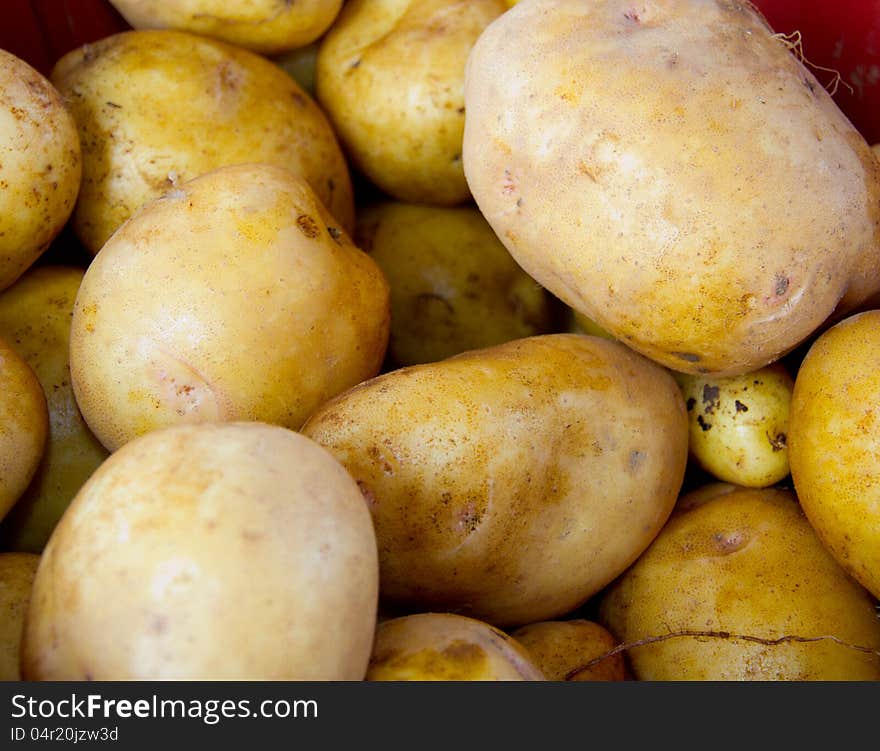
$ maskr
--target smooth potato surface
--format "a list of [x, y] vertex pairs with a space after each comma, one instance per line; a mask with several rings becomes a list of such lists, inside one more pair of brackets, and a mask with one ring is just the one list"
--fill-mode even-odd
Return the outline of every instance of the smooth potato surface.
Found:
[[45, 450], [48, 430], [48, 414], [45, 397], [39, 380], [25, 360], [13, 349], [7, 341], [0, 337], [0, 520], [4, 517], [23, 494], [35, 473]]
[[61, 230], [73, 210], [80, 186], [81, 174], [81, 150], [76, 125], [59, 93], [49, 81], [29, 64], [11, 53], [0, 49], [0, 290], [5, 289], [18, 279], [42, 254]]
[[381, 268], [389, 282], [391, 298], [391, 323], [389, 354], [395, 366], [432, 362], [463, 352], [551, 331], [551, 304], [549, 295], [519, 267], [475, 208], [467, 207], [447, 208], [388, 202], [361, 209], [354, 239]]
[[880, 309], [851, 316], [823, 333], [811, 346], [798, 371], [792, 399], [789, 434], [791, 474], [801, 504], [807, 517], [838, 562], [876, 596], [880, 598], [880, 409]]
[[71, 376], [77, 402], [89, 426], [110, 451], [150, 430], [182, 422], [257, 420], [297, 429], [320, 403], [378, 372], [388, 340], [388, 286], [380, 270], [368, 256], [356, 248], [306, 183], [284, 169], [264, 164], [227, 166], [202, 176], [142, 208], [103, 248], [88, 268], [78, 294], [71, 328]]
[[43, 457], [27, 489], [0, 525], [0, 549], [40, 553], [58, 520], [85, 481], [106, 457], [108, 452], [88, 428], [77, 405], [71, 384], [69, 365], [70, 331], [75, 299], [84, 274], [82, 269], [53, 265], [33, 268], [0, 295], [0, 337], [5, 337], [28, 363], [38, 378], [46, 399], [49, 419], [48, 438]]
[[366, 677], [368, 681], [526, 681], [544, 680], [544, 675], [526, 649], [510, 636], [488, 624], [478, 620], [450, 613], [421, 613], [384, 621], [377, 627], [373, 651]]
[[640, 352], [673, 369], [693, 373], [731, 375], [753, 371], [779, 358], [809, 336], [835, 309], [846, 310], [880, 289], [880, 162], [813, 75], [746, 2], [671, 0], [636, 5], [618, 0], [523, 0], [488, 27], [470, 54], [465, 86], [466, 118], [463, 158], [468, 184], [483, 214], [522, 267], [552, 293]]
[[149, 434], [112, 455], [84, 486], [54, 532], [40, 563], [27, 616], [22, 652], [22, 672], [26, 680], [217, 680], [362, 680], [366, 672], [376, 620], [378, 572], [375, 537], [367, 509], [355, 483], [327, 452], [293, 431], [257, 423], [180, 426]]
[[462, 165], [462, 140], [465, 117], [464, 86], [465, 63], [471, 47], [489, 23], [507, 9], [501, 0], [349, 0], [321, 43], [316, 64], [316, 93], [353, 161], [370, 180], [399, 201], [448, 206], [465, 202], [470, 196]]
[[319, 107], [282, 69], [255, 53], [215, 40], [177, 31], [130, 31], [113, 35], [69, 52], [55, 64], [50, 78], [68, 102], [83, 144], [83, 182], [72, 222], [79, 238], [95, 254], [114, 231], [144, 203], [201, 174], [226, 165], [248, 162], [264, 162], [287, 168], [306, 180], [339, 223], [349, 231], [353, 228], [353, 196], [347, 165], [331, 128]]
[[687, 455], [687, 423], [683, 400], [673, 378], [665, 370], [616, 342], [569, 333], [521, 339], [433, 363], [396, 370], [357, 386], [316, 410], [302, 431], [332, 452], [357, 480], [371, 507], [379, 541], [382, 593], [387, 603], [423, 610], [453, 610], [503, 627], [554, 618], [571, 611], [621, 573], [647, 546], [665, 522], [681, 486]]
[[655, 638], [659, 641], [627, 650], [637, 680], [880, 680], [880, 623], [870, 594], [846, 575], [819, 540], [791, 492], [771, 489], [735, 489], [676, 510], [649, 548], [628, 571], [603, 593], [599, 606], [601, 622], [623, 643]]
[[215, 38], [268, 55], [304, 46], [314, 41], [330, 26], [343, 4], [343, 0], [249, 0], [231, 3], [226, 0], [109, 0], [134, 29], [176, 29]]

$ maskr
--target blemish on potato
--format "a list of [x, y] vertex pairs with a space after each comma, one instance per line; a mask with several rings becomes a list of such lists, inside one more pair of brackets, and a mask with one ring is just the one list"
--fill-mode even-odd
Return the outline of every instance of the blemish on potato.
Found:
[[707, 422], [701, 414], [697, 418], [697, 422], [700, 427], [704, 432], [710, 430], [713, 424]]
[[719, 403], [720, 393], [720, 386], [712, 386], [709, 384], [704, 384], [702, 392], [702, 399], [704, 412], [707, 414], [713, 414]]
[[320, 233], [317, 223], [314, 218], [306, 214], [301, 214], [296, 218], [296, 223], [301, 232], [308, 238], [317, 238]]
[[700, 355], [692, 353], [686, 352], [674, 352], [673, 355], [678, 358], [686, 362], [695, 363], [700, 361]]
[[739, 531], [733, 532], [715, 533], [712, 538], [716, 550], [722, 555], [727, 555], [743, 548], [748, 543], [749, 538], [746, 533]]
[[747, 412], [749, 408], [745, 404], [738, 400], [735, 400], [735, 410], [736, 414], [743, 412]]
[[774, 452], [782, 451], [786, 449], [787, 445], [787, 437], [785, 433], [777, 433], [776, 435], [771, 437], [769, 433], [767, 437], [771, 445]]

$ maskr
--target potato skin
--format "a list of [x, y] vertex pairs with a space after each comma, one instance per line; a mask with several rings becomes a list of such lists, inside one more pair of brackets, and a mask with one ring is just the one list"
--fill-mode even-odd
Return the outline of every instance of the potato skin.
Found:
[[176, 29], [219, 39], [266, 55], [279, 53], [307, 45], [315, 40], [331, 25], [343, 4], [343, 0], [302, 0], [277, 2], [279, 0], [250, 0], [246, 3], [230, 3], [225, 0], [109, 0], [134, 29]]
[[450, 610], [503, 627], [554, 618], [571, 611], [621, 573], [653, 539], [667, 518], [682, 482], [687, 455], [686, 418], [682, 396], [669, 373], [616, 342], [569, 333], [521, 339], [432, 363], [395, 370], [356, 387], [317, 409], [302, 431], [332, 452], [357, 480], [371, 507], [379, 544], [383, 597], [388, 603], [423, 610]]
[[81, 150], [76, 126], [59, 93], [47, 79], [25, 61], [0, 48], [0, 290], [9, 287], [41, 256], [66, 223], [74, 207], [81, 181]]
[[496, 345], [513, 339], [547, 333], [552, 329], [550, 296], [519, 267], [477, 210], [471, 207], [448, 208], [386, 202], [359, 210], [355, 240], [379, 265], [389, 282], [391, 299], [390, 361], [396, 366], [433, 362], [469, 350]]
[[748, 2], [678, 0], [634, 6], [615, 0], [523, 0], [488, 27], [471, 52], [466, 77], [465, 172], [476, 203], [517, 261], [547, 289], [643, 354], [677, 371], [729, 375], [753, 371], [775, 360], [806, 338], [834, 311], [851, 308], [880, 288], [880, 163], [819, 82], [772, 32]]
[[548, 680], [557, 681], [621, 681], [626, 679], [625, 661], [622, 653], [612, 654], [591, 667], [580, 669], [594, 659], [607, 654], [617, 646], [617, 641], [609, 631], [599, 624], [585, 619], [572, 619], [563, 621], [545, 621], [523, 626], [512, 632], [511, 636], [519, 642], [533, 658]]
[[32, 368], [42, 387], [48, 409], [48, 439], [43, 457], [30, 484], [0, 526], [0, 549], [36, 553], [41, 552], [58, 520], [84, 482], [106, 457], [108, 453], [88, 428], [77, 406], [70, 380], [69, 361], [70, 330], [75, 298], [84, 274], [83, 269], [53, 265], [33, 268], [0, 295], [0, 336], [5, 337]]
[[755, 371], [725, 378], [701, 375], [680, 374], [676, 376], [685, 399], [689, 417], [689, 445], [692, 458], [702, 467], [720, 480], [746, 487], [770, 487], [789, 475], [787, 436], [793, 380], [782, 363], [775, 363]]
[[262, 163], [226, 166], [197, 178], [142, 208], [112, 237], [89, 266], [77, 296], [71, 329], [70, 366], [73, 389], [83, 416], [102, 444], [112, 451], [133, 438], [154, 429], [183, 422], [258, 420], [297, 429], [318, 405], [379, 371], [388, 339], [388, 285], [377, 265], [353, 244], [305, 182], [285, 170]]
[[375, 538], [367, 509], [355, 483], [330, 455], [297, 433], [257, 422], [173, 427], [135, 440], [111, 456], [86, 483], [57, 527], [43, 554], [27, 615], [21, 667], [26, 680], [218, 680], [361, 680], [365, 675], [375, 628], [378, 579]]
[[[624, 643], [685, 631], [720, 632], [772, 640], [784, 637], [831, 637], [871, 650], [880, 650], [880, 625], [869, 593], [850, 579], [824, 547], [802, 513], [792, 492], [772, 489], [734, 489], [675, 512], [654, 541], [633, 566], [603, 593], [599, 606], [600, 621]], [[880, 680], [880, 657], [824, 639], [811, 642], [788, 641], [773, 645], [733, 638], [682, 636], [627, 650], [634, 675], [640, 680]]]
[[27, 362], [0, 336], [0, 519], [4, 518], [25, 491], [36, 471], [45, 449], [48, 430], [48, 414], [45, 397], [39, 381]]
[[876, 597], [880, 597], [880, 421], [877, 405], [880, 401], [880, 309], [851, 316], [826, 331], [811, 345], [798, 370], [792, 400], [789, 432], [791, 475], [803, 510], [819, 536], [840, 564]]
[[445, 206], [460, 204], [470, 197], [461, 159], [465, 114], [463, 85], [465, 63], [472, 45], [488, 24], [506, 10], [503, 0], [348, 0], [335, 23], [321, 41], [316, 66], [316, 94], [355, 164], [378, 187], [400, 201]]
[[20, 666], [21, 643], [26, 612], [31, 593], [33, 582], [40, 559], [38, 555], [29, 553], [3, 552], [0, 556], [0, 681], [22, 681]]
[[118, 33], [69, 52], [55, 64], [50, 78], [68, 102], [83, 144], [83, 181], [72, 223], [78, 237], [95, 254], [112, 234], [142, 204], [199, 175], [225, 165], [249, 162], [264, 162], [289, 169], [306, 180], [337, 221], [349, 232], [353, 227], [353, 196], [347, 165], [328, 121], [316, 103], [280, 68], [259, 55], [219, 41], [182, 32], [145, 30]]
[[420, 613], [384, 621], [377, 627], [372, 655], [366, 677], [367, 681], [529, 681], [544, 680], [544, 676], [525, 648], [509, 635], [482, 621], [451, 613]]

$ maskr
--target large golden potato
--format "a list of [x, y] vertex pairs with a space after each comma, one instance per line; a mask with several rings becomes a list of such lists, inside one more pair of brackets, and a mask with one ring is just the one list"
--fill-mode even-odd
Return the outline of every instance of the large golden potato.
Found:
[[356, 166], [374, 183], [399, 201], [453, 206], [471, 197], [462, 167], [462, 140], [465, 120], [464, 79], [465, 62], [472, 46], [487, 25], [507, 9], [503, 0], [349, 0], [321, 42], [316, 64], [316, 94]]
[[112, 455], [81, 490], [51, 537], [36, 575], [22, 646], [22, 672], [26, 680], [170, 680], [174, 679], [285, 680], [362, 680], [367, 670], [376, 620], [378, 573], [375, 537], [368, 512], [356, 484], [332, 456], [302, 436], [282, 428], [253, 422], [176, 427], [149, 434]]
[[130, 31], [113, 35], [69, 52], [56, 63], [50, 78], [67, 99], [83, 144], [83, 181], [72, 224], [83, 243], [95, 254], [112, 234], [140, 205], [199, 175], [225, 165], [249, 162], [265, 162], [289, 169], [306, 180], [339, 223], [349, 231], [353, 228], [353, 201], [349, 171], [334, 134], [320, 108], [284, 71], [259, 55], [219, 41], [175, 31]]
[[69, 363], [70, 330], [75, 298], [84, 274], [82, 269], [60, 266], [43, 266], [30, 270], [0, 296], [0, 336], [5, 337], [28, 363], [39, 380], [47, 402], [49, 424], [47, 446], [35, 475], [24, 493], [0, 525], [0, 549], [40, 553], [58, 520], [82, 485], [107, 456], [107, 452], [87, 426], [76, 403], [70, 380]]
[[515, 639], [487, 623], [460, 615], [448, 613], [421, 613], [387, 620], [378, 625], [366, 680], [373, 681], [529, 681], [544, 680], [544, 676], [529, 653]]
[[802, 508], [821, 539], [842, 566], [876, 596], [880, 598], [880, 309], [851, 316], [824, 332], [812, 345], [803, 360], [797, 374], [792, 399], [789, 432], [791, 474]]
[[32, 589], [33, 582], [40, 559], [38, 555], [27, 553], [3, 552], [0, 556], [0, 681], [21, 681], [20, 652], [25, 616]]
[[48, 430], [48, 414], [45, 396], [37, 377], [24, 359], [0, 335], [0, 520], [4, 517], [23, 494], [36, 471], [45, 449]]
[[773, 33], [749, 3], [683, 0], [635, 4], [621, 0], [523, 0], [488, 27], [470, 53], [465, 92], [467, 112], [463, 157], [467, 181], [482, 212], [519, 263], [547, 289], [635, 349], [669, 367], [685, 372], [733, 375], [759, 369], [798, 345], [834, 311], [850, 308], [880, 288], [880, 163], [816, 78]]
[[103, 444], [111, 450], [148, 431], [176, 423], [221, 420], [258, 420], [297, 429], [320, 403], [378, 372], [388, 340], [388, 285], [376, 264], [353, 244], [306, 183], [284, 169], [263, 164], [227, 166], [201, 176], [143, 207], [112, 237], [89, 266], [77, 296], [71, 330], [70, 367], [75, 396], [86, 421]]
[[771, 489], [734, 489], [676, 511], [646, 552], [602, 596], [599, 613], [603, 622], [621, 642], [657, 641], [628, 649], [634, 674], [640, 680], [880, 680], [880, 623], [870, 594], [850, 579], [822, 545], [790, 492]]
[[504, 627], [554, 618], [570, 612], [623, 571], [644, 550], [666, 521], [682, 483], [687, 455], [687, 420], [682, 396], [668, 372], [617, 342], [568, 333], [521, 339], [432, 363], [395, 370], [351, 389], [316, 410], [302, 431], [332, 452], [358, 482], [371, 508], [379, 542], [382, 594], [387, 603], [422, 610], [450, 610]]
[[137, 29], [176, 29], [215, 38], [265, 54], [273, 54], [304, 46], [314, 41], [330, 26], [343, 4], [343, 0], [255, 0], [231, 3], [227, 0], [109, 0], [131, 26]]
[[552, 327], [550, 295], [518, 266], [477, 210], [471, 207], [448, 208], [386, 202], [360, 210], [354, 239], [382, 269], [390, 284], [391, 318], [389, 353], [393, 365], [402, 366], [436, 361], [468, 350], [491, 346], [514, 339], [550, 332]]
[[65, 224], [74, 208], [81, 181], [81, 150], [76, 126], [59, 93], [47, 79], [23, 60], [0, 48], [0, 291], [9, 286], [43, 253]]

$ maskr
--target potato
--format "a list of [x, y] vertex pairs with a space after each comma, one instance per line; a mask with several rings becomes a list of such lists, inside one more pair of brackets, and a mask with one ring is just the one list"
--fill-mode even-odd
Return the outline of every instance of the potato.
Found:
[[0, 681], [21, 681], [20, 660], [20, 650], [25, 616], [37, 567], [40, 559], [38, 555], [28, 553], [0, 552]]
[[387, 202], [360, 210], [355, 235], [355, 242], [372, 256], [389, 281], [391, 298], [391, 322], [389, 352], [392, 363], [399, 366], [437, 361], [464, 351], [495, 345], [514, 339], [551, 332], [552, 326], [550, 299], [546, 292], [518, 266], [476, 209], [471, 207], [439, 208], [410, 204]]
[[297, 429], [320, 403], [378, 372], [387, 346], [389, 308], [387, 283], [374, 261], [355, 247], [305, 182], [283, 169], [262, 163], [229, 166], [207, 173], [141, 208], [106, 244], [88, 268], [78, 294], [71, 327], [70, 368], [76, 401], [94, 434], [111, 451], [150, 430], [183, 422], [255, 420]]
[[416, 610], [450, 610], [503, 627], [559, 617], [580, 605], [630, 565], [659, 531], [671, 511], [682, 482], [687, 455], [687, 420], [682, 396], [669, 373], [616, 342], [568, 333], [525, 338], [432, 363], [394, 370], [350, 390], [317, 409], [301, 430], [332, 452], [358, 482], [372, 510], [379, 545], [382, 596], [389, 604]]
[[709, 499], [686, 510], [678, 509], [648, 549], [629, 570], [604, 592], [599, 603], [600, 621], [622, 642], [656, 641], [627, 650], [636, 679], [645, 680], [880, 680], [880, 626], [870, 594], [850, 579], [822, 545], [790, 492], [772, 489], [738, 489]]
[[226, 0], [109, 0], [134, 29], [176, 29], [223, 40], [232, 44], [265, 54], [274, 54], [304, 46], [316, 40], [332, 23], [343, 4], [343, 0], [251, 0], [244, 3], [230, 3]]
[[287, 168], [306, 180], [337, 221], [349, 232], [353, 227], [353, 196], [347, 165], [327, 119], [312, 99], [282, 69], [254, 53], [211, 39], [174, 31], [130, 31], [113, 35], [69, 52], [55, 64], [50, 78], [68, 101], [83, 143], [83, 184], [73, 217], [73, 227], [85, 246], [96, 254], [110, 236], [139, 206], [199, 175], [222, 166], [247, 162], [264, 162]]
[[[615, 637], [598, 623], [583, 619], [572, 619], [564, 621], [547, 621], [526, 625], [512, 632], [511, 636], [519, 642], [533, 658], [548, 680], [557, 681], [625, 681], [625, 666], [623, 653], [609, 654], [617, 645]], [[590, 667], [586, 667], [591, 661], [601, 657], [605, 658]]]
[[357, 485], [328, 453], [300, 435], [282, 428], [254, 422], [174, 426], [131, 442], [110, 457], [87, 482], [52, 535], [37, 572], [22, 645], [22, 672], [26, 680], [240, 680], [362, 680], [366, 672], [375, 628], [378, 581], [375, 534]]
[[31, 368], [4, 339], [0, 336], [0, 520], [4, 517], [24, 492], [36, 471], [45, 449], [48, 426], [48, 414], [45, 397], [39, 381]]
[[450, 613], [422, 613], [392, 619], [381, 623], [376, 630], [374, 647], [366, 677], [368, 681], [530, 681], [544, 680], [544, 676], [527, 651], [510, 636], [482, 621]]
[[841, 565], [876, 597], [880, 597], [880, 408], [880, 309], [851, 316], [826, 331], [811, 345], [798, 370], [792, 399], [789, 432], [791, 476], [803, 510], [823, 542]]
[[322, 39], [316, 63], [316, 94], [353, 161], [372, 182], [400, 201], [448, 206], [462, 203], [470, 197], [462, 166], [462, 140], [465, 117], [464, 72], [467, 56], [476, 39], [489, 23], [507, 9], [503, 0], [349, 0], [328, 33]]
[[30, 484], [0, 526], [0, 549], [41, 553], [58, 520], [84, 482], [106, 457], [108, 453], [88, 428], [77, 406], [70, 381], [69, 352], [70, 328], [75, 298], [84, 274], [82, 269], [60, 266], [41, 266], [30, 270], [0, 296], [0, 333], [30, 365], [42, 386], [48, 409], [48, 439], [42, 459]]
[[76, 126], [59, 93], [48, 80], [30, 65], [10, 52], [0, 49], [0, 290], [7, 288], [39, 258], [64, 226], [73, 210], [81, 181], [81, 151]]
[[725, 376], [752, 372], [774, 361], [804, 340], [833, 312], [851, 308], [880, 288], [880, 162], [818, 81], [748, 3], [684, 0], [635, 4], [618, 0], [523, 0], [489, 26], [472, 49], [466, 73], [465, 98], [467, 113], [463, 145], [464, 172], [479, 208], [519, 264], [548, 290], [638, 351], [677, 371]]
[[720, 480], [746, 487], [767, 487], [784, 479], [789, 473], [787, 435], [793, 380], [782, 364], [775, 363], [750, 373], [726, 378], [683, 374], [677, 376], [688, 409], [690, 452], [697, 464]]

